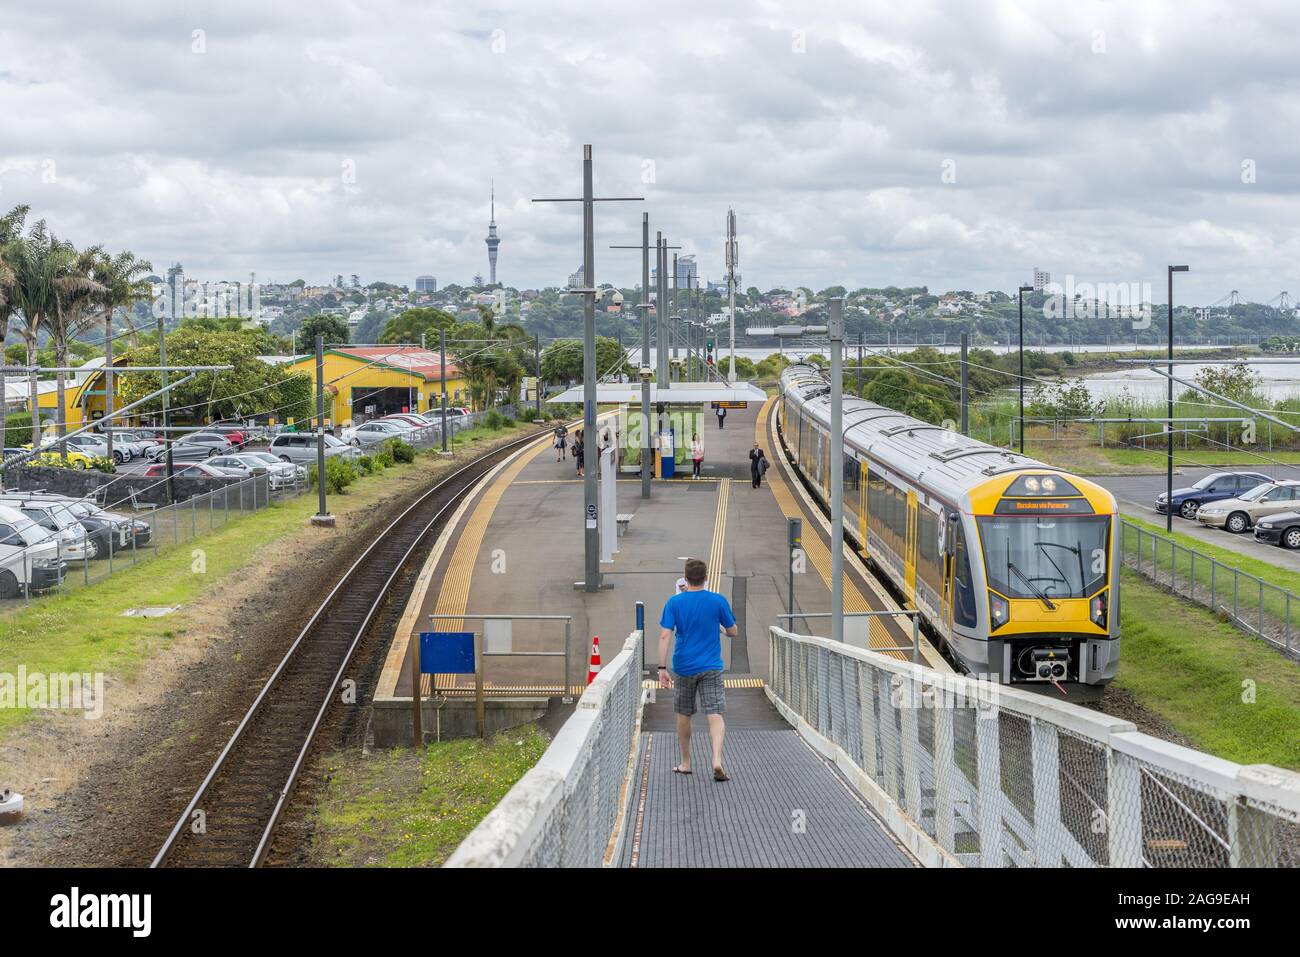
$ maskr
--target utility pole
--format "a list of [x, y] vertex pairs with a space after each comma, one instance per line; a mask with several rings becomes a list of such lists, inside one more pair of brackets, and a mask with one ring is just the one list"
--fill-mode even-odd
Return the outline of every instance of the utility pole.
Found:
[[113, 431], [114, 391], [113, 362], [112, 308], [107, 311], [105, 318], [105, 385], [104, 418], [107, 453], [108, 460], [112, 460], [114, 453]]
[[860, 330], [858, 337], [857, 364], [856, 389], [856, 394], [858, 398], [862, 398], [863, 390], [863, 334]]
[[312, 517], [311, 524], [320, 526], [331, 526], [335, 524], [333, 515], [328, 514], [326, 496], [325, 412], [324, 355], [323, 334], [317, 333], [315, 341], [317, 408], [317, 463], [318, 513]]
[[541, 384], [540, 351], [540, 336], [535, 333], [534, 340], [535, 366], [536, 370], [535, 393], [535, 408], [539, 418], [541, 413], [541, 394], [542, 388]]
[[730, 359], [728, 375], [728, 382], [732, 383], [736, 382], [735, 329], [735, 312], [736, 270], [738, 263], [738, 247], [736, 239], [736, 217], [733, 209], [729, 209], [727, 216], [726, 262], [728, 287], [730, 342]]
[[[678, 274], [678, 254], [674, 253], [672, 257], [672, 304], [669, 318], [671, 326], [672, 354], [672, 360], [678, 360], [678, 343], [681, 318], [678, 312], [678, 295], [679, 291]], [[676, 366], [679, 379], [680, 377], [680, 366]]]
[[1174, 406], [1173, 350], [1174, 316], [1173, 287], [1173, 273], [1178, 272], [1188, 272], [1188, 265], [1169, 265], [1167, 270], [1168, 296], [1167, 360], [1168, 364], [1167, 420], [1166, 425], [1167, 443], [1166, 531], [1172, 532], [1173, 506], [1172, 501], [1174, 441], [1173, 430]]
[[446, 372], [446, 329], [440, 329], [440, 382], [441, 404], [441, 451], [445, 454], [448, 450], [448, 436], [447, 432], [448, 420], [447, 410], [448, 406], [447, 399]]
[[666, 246], [661, 231], [657, 231], [656, 250], [656, 376], [659, 390], [667, 390], [670, 386], [667, 341], [667, 319]]
[[[650, 249], [648, 213], [643, 213], [642, 224], [642, 237], [640, 246], [614, 246], [610, 248], [640, 248], [642, 259], [641, 299], [636, 308], [640, 311], [641, 343], [641, 358], [638, 369], [641, 388], [641, 499], [648, 500], [651, 496], [651, 488], [653, 453], [653, 433], [650, 414], [650, 384], [653, 373], [649, 358], [650, 346], [649, 302], [650, 292]], [[660, 254], [656, 243], [656, 257]]]
[[1024, 426], [1024, 339], [1023, 316], [1023, 303], [1024, 293], [1033, 291], [1031, 286], [1020, 285], [1018, 291], [1019, 313], [1019, 335], [1018, 339], [1019, 369], [1018, 385], [1019, 389], [1019, 452], [1023, 456], [1025, 447]]
[[962, 435], [968, 435], [968, 333], [963, 331], [961, 335], [960, 354], [960, 430]]
[[844, 326], [842, 297], [832, 297], [829, 303], [828, 335], [831, 349], [831, 450], [829, 466], [831, 473], [831, 503], [832, 603], [832, 641], [843, 642], [843, 505], [843, 402], [842, 361]]
[[[159, 360], [161, 385], [163, 389], [162, 398], [162, 406], [167, 487], [169, 504], [175, 503], [174, 468], [173, 450], [170, 426], [170, 412], [168, 386], [168, 373], [166, 369], [165, 334], [164, 321], [165, 317], [160, 315], [157, 324], [159, 343]], [[175, 298], [174, 283], [173, 285], [173, 303]]]
[[583, 146], [583, 196], [579, 199], [534, 199], [534, 202], [581, 202], [583, 209], [584, 288], [567, 291], [584, 296], [584, 418], [583, 435], [585, 455], [584, 482], [584, 540], [585, 576], [581, 586], [587, 592], [594, 592], [604, 587], [601, 582], [599, 512], [597, 484], [600, 454], [596, 427], [597, 393], [596, 385], [597, 375], [595, 337], [595, 301], [598, 294], [594, 273], [594, 206], [596, 202], [613, 201], [642, 201], [645, 197], [593, 197], [592, 147], [589, 143]]

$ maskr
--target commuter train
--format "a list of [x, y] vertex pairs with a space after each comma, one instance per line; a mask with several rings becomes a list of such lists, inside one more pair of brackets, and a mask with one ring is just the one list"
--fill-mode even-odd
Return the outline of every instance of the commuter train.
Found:
[[[930, 630], [966, 671], [1031, 690], [1057, 690], [1079, 699], [1095, 698], [1114, 676], [1120, 656], [1118, 518], [1115, 498], [1101, 486], [1034, 460], [851, 396], [843, 397], [845, 528], [869, 560], [919, 610]], [[792, 364], [782, 373], [779, 423], [786, 448], [814, 494], [829, 503], [830, 382], [815, 367]]]

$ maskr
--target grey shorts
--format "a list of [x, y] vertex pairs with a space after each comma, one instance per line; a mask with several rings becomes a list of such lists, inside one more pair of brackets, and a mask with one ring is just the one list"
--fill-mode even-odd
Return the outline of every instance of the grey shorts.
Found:
[[710, 671], [688, 676], [673, 674], [675, 693], [675, 713], [690, 716], [696, 712], [696, 700], [697, 694], [706, 715], [721, 714], [725, 713], [725, 690], [721, 671]]

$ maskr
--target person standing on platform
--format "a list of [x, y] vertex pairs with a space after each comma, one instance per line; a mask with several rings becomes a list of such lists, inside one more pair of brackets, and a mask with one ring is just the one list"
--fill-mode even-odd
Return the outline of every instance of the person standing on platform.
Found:
[[725, 420], [727, 412], [726, 408], [720, 405], [716, 409], [719, 430], [725, 428]]
[[584, 431], [580, 429], [575, 434], [571, 450], [575, 462], [576, 470], [576, 474], [580, 477], [584, 476], [584, 462], [585, 450]]
[[693, 433], [691, 444], [691, 452], [693, 467], [692, 480], [698, 480], [701, 476], [702, 461], [704, 456], [704, 446], [697, 433]]
[[[682, 760], [672, 771], [679, 774], [692, 774], [690, 750], [692, 718], [699, 702], [705, 711], [712, 748], [713, 779], [718, 782], [731, 780], [723, 768], [722, 758], [725, 729], [725, 699], [721, 635], [736, 636], [738, 631], [734, 616], [725, 596], [705, 588], [708, 572], [706, 562], [692, 558], [685, 563], [686, 588], [665, 602], [660, 621], [658, 684], [663, 689], [675, 688], [676, 728]], [[665, 664], [669, 641], [676, 637], [670, 670]]]
[[756, 442], [749, 454], [752, 484], [753, 489], [761, 487], [762, 479], [769, 467], [769, 463], [762, 448]]
[[556, 462], [563, 461], [566, 455], [567, 441], [567, 428], [563, 423], [559, 423], [553, 431], [554, 439], [554, 446], [556, 450], [557, 457]]

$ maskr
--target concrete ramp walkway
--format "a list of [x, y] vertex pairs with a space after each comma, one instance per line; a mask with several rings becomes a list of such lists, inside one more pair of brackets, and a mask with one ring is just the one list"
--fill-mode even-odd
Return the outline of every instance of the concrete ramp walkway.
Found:
[[673, 774], [679, 759], [671, 692], [659, 692], [657, 702], [645, 706], [639, 755], [634, 773], [620, 865], [626, 867], [913, 867], [917, 865], [832, 766], [807, 745], [770, 704], [761, 688], [727, 687], [728, 725], [724, 761], [732, 780], [720, 783], [712, 780], [709, 742], [703, 715], [695, 716], [692, 743], [693, 775]]

